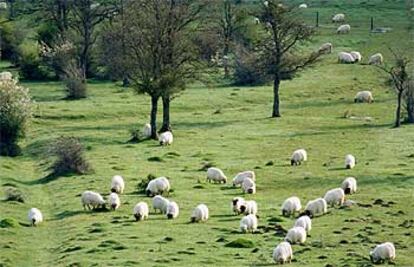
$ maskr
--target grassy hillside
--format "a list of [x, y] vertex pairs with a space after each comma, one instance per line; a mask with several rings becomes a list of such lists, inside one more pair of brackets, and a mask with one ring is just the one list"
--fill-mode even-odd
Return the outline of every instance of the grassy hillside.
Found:
[[[414, 46], [406, 28], [408, 24], [404, 1], [364, 1], [348, 1], [339, 7], [340, 0], [323, 4], [311, 0], [311, 7], [303, 13], [312, 20], [313, 11], [320, 10], [323, 25], [311, 46], [316, 47], [328, 40], [334, 44], [334, 53], [326, 57], [315, 67], [304, 72], [295, 80], [283, 82], [281, 87], [282, 119], [271, 119], [271, 87], [207, 87], [194, 85], [171, 104], [174, 144], [169, 147], [160, 147], [154, 140], [128, 145], [129, 129], [147, 122], [150, 108], [148, 97], [134, 94], [111, 83], [90, 82], [90, 97], [79, 101], [64, 101], [60, 83], [25, 83], [36, 101], [34, 119], [27, 137], [23, 142], [24, 155], [16, 158], [0, 158], [0, 187], [14, 186], [23, 191], [27, 198], [25, 204], [0, 201], [0, 220], [8, 219], [15, 223], [13, 227], [0, 223], [0, 266], [266, 266], [272, 264], [271, 255], [273, 248], [285, 237], [275, 228], [275, 222], [288, 230], [295, 220], [280, 217], [280, 206], [284, 199], [293, 195], [300, 196], [303, 206], [309, 200], [322, 196], [328, 190], [338, 186], [346, 176], [356, 176], [360, 190], [349, 198], [363, 205], [345, 209], [331, 209], [329, 214], [314, 219], [311, 234], [304, 246], [293, 245], [294, 261], [291, 266], [370, 266], [368, 253], [378, 242], [393, 241], [397, 251], [396, 266], [412, 266], [414, 251], [413, 229], [414, 207], [414, 127], [406, 125], [398, 129], [391, 129], [395, 105], [395, 94], [387, 89], [379, 70], [366, 65], [340, 65], [336, 63], [336, 53], [343, 50], [361, 50], [365, 62], [370, 54], [382, 52], [387, 62], [391, 59], [386, 47], [391, 44], [412, 54]], [[239, 234], [239, 216], [231, 215], [230, 202], [233, 197], [242, 195], [239, 188], [205, 183], [205, 171], [199, 171], [205, 161], [212, 162], [231, 178], [239, 171], [255, 169], [257, 179], [257, 194], [245, 198], [257, 200], [259, 207], [259, 232], [255, 234]], [[62, 135], [79, 137], [87, 149], [87, 156], [95, 170], [95, 174], [47, 179], [44, 150], [53, 139]], [[177, 202], [181, 209], [179, 218], [172, 221], [159, 214], [151, 214], [148, 221], [137, 223], [133, 221], [132, 208], [139, 200], [151, 204], [151, 199], [137, 193], [137, 183], [148, 175], [169, 176], [174, 190], [169, 197]], [[111, 176], [121, 174], [126, 179], [126, 192], [121, 196], [122, 206], [117, 212], [97, 213], [83, 211], [79, 195], [88, 188], [108, 196]], [[355, 28], [350, 35], [336, 36], [327, 16], [339, 10], [349, 15], [349, 22]], [[211, 219], [207, 223], [187, 224], [192, 210], [199, 202], [209, 205]], [[26, 227], [26, 216], [30, 207], [37, 207], [44, 212], [45, 222], [37, 228]], [[308, 150], [309, 161], [300, 167], [290, 167], [289, 160], [292, 151], [302, 147]], [[369, 20], [365, 19], [369, 13], [376, 14], [380, 25], [394, 28], [385, 34], [369, 34]], [[376, 101], [372, 104], [353, 104], [356, 91], [371, 89]], [[250, 248], [231, 248], [224, 245], [241, 237], [254, 243]], [[345, 170], [343, 160], [347, 153], [353, 153], [359, 162], [354, 170]], [[152, 157], [159, 157], [163, 161], [148, 161]], [[344, 118], [344, 112], [352, 114], [353, 118]]]

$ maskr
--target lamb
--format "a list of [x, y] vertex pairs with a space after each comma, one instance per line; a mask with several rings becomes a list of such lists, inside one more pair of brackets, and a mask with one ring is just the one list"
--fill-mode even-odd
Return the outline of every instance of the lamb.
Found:
[[342, 24], [344, 25], [340, 25], [337, 29], [337, 34], [346, 34], [350, 32], [351, 28], [349, 24]]
[[291, 247], [290, 243], [284, 241], [280, 243], [273, 251], [272, 257], [275, 262], [278, 263], [282, 264], [286, 263], [290, 263], [293, 257], [292, 247]]
[[257, 230], [258, 222], [256, 215], [250, 214], [243, 217], [240, 222], [240, 228], [243, 233], [249, 232], [253, 232], [252, 233]]
[[355, 60], [353, 56], [352, 55], [352, 54], [345, 52], [342, 52], [338, 53], [338, 62], [340, 63], [347, 64], [351, 64], [355, 62]]
[[291, 244], [295, 244], [297, 243], [304, 244], [306, 240], [307, 235], [305, 229], [301, 227], [294, 227], [290, 229], [289, 229], [285, 238], [285, 241], [290, 243]]
[[350, 169], [354, 168], [356, 164], [356, 160], [354, 156], [350, 154], [349, 154], [345, 156], [345, 165], [346, 169]]
[[31, 226], [36, 226], [43, 221], [43, 217], [41, 211], [39, 209], [35, 208], [31, 208], [28, 213], [28, 219], [31, 224]]
[[344, 22], [345, 20], [345, 15], [342, 13], [337, 13], [339, 14], [335, 14], [332, 18], [332, 22], [335, 23], [340, 22]]
[[385, 242], [375, 247], [374, 250], [370, 251], [370, 257], [371, 261], [375, 264], [380, 263], [382, 263], [386, 261], [391, 262], [393, 262], [396, 256], [394, 244], [390, 242]]
[[111, 192], [116, 192], [114, 193], [122, 194], [124, 190], [125, 186], [125, 184], [122, 176], [118, 175], [114, 175], [116, 176], [113, 176], [111, 184]]
[[7, 71], [2, 71], [4, 72], [0, 72], [0, 81], [11, 81], [13, 78], [13, 76], [11, 72]]
[[305, 149], [299, 149], [294, 151], [291, 157], [291, 166], [296, 165], [296, 166], [301, 164], [302, 162], [307, 161], [307, 153]]
[[331, 206], [331, 207], [337, 205], [342, 206], [345, 200], [345, 194], [343, 189], [341, 188], [330, 189], [325, 195], [324, 198], [327, 204]]
[[300, 215], [306, 215], [312, 218], [318, 215], [322, 215], [326, 213], [327, 211], [327, 204], [324, 198], [318, 198], [314, 200], [308, 202], [303, 213]]
[[332, 43], [328, 43], [330, 42], [322, 44], [318, 50], [319, 53], [322, 54], [330, 54], [332, 51], [333, 47]]
[[242, 213], [241, 208], [241, 207], [245, 201], [244, 198], [240, 197], [236, 197], [232, 199], [232, 208], [233, 212], [237, 214], [237, 215]]
[[150, 124], [148, 123], [147, 123], [143, 126], [142, 130], [142, 134], [144, 138], [150, 138], [151, 136], [151, 129], [152, 129]]
[[120, 199], [117, 193], [111, 193], [109, 197], [109, 202], [112, 210], [115, 210], [119, 208], [121, 203], [120, 204]]
[[383, 63], [383, 57], [381, 53], [377, 53], [373, 55], [369, 58], [369, 60], [368, 64], [371, 65], [379, 65]]
[[241, 185], [243, 182], [245, 178], [249, 178], [255, 181], [255, 173], [252, 171], [245, 171], [237, 174], [233, 179], [233, 186]]
[[146, 202], [140, 202], [136, 204], [133, 210], [133, 214], [137, 222], [138, 221], [148, 219], [149, 214], [149, 210], [148, 206]]
[[159, 195], [155, 196], [154, 196], [152, 200], [154, 211], [155, 209], [155, 213], [157, 210], [161, 210], [159, 211], [164, 214], [167, 212], [167, 207], [170, 201], [167, 199]]
[[307, 4], [303, 3], [299, 5], [299, 8], [307, 8], [308, 7]]
[[307, 233], [309, 234], [309, 233], [312, 228], [312, 223], [310, 217], [306, 215], [302, 215], [304, 216], [299, 217], [296, 221], [294, 225], [294, 227], [300, 227], [304, 228]]
[[206, 178], [208, 182], [214, 181], [212, 182], [217, 183], [215, 182], [222, 183], [220, 182], [226, 183], [227, 181], [227, 177], [226, 177], [221, 169], [213, 167], [209, 167], [207, 171], [207, 176]]
[[176, 202], [172, 201], [167, 204], [166, 214], [168, 219], [173, 219], [178, 217], [179, 213], [179, 207]]
[[345, 194], [352, 194], [356, 193], [357, 189], [357, 182], [355, 178], [353, 177], [347, 177], [342, 183], [342, 184], [341, 188], [343, 189]]
[[240, 206], [240, 212], [246, 215], [253, 214], [253, 215], [257, 215], [258, 209], [256, 201], [252, 200], [248, 201], [244, 201]]
[[351, 51], [350, 53], [354, 59], [354, 62], [360, 62], [362, 60], [362, 56], [360, 52], [356, 51]]
[[203, 222], [207, 221], [209, 216], [209, 212], [208, 207], [204, 204], [199, 204], [193, 211], [191, 217], [191, 222], [198, 222], [202, 221]]
[[370, 103], [374, 102], [374, 100], [371, 92], [369, 91], [361, 91], [356, 94], [354, 99], [354, 103], [364, 103], [362, 102]]
[[257, 193], [256, 192], [256, 186], [255, 182], [251, 179], [249, 178], [245, 178], [242, 184], [242, 189], [244, 193], [253, 194]]
[[166, 131], [161, 134], [160, 133], [159, 140], [160, 145], [171, 145], [173, 142], [173, 136], [171, 132], [170, 131]]
[[299, 198], [295, 196], [289, 198], [284, 201], [281, 208], [282, 212], [282, 215], [288, 217], [295, 214], [295, 212], [300, 212], [301, 208], [302, 208], [301, 203]]
[[162, 176], [154, 179], [149, 182], [146, 188], [146, 195], [149, 196], [161, 195], [165, 193], [169, 193], [171, 187], [170, 186], [169, 180], [165, 177]]
[[86, 207], [90, 210], [92, 206], [92, 209], [101, 208], [105, 208], [106, 203], [102, 196], [98, 193], [91, 191], [85, 191], [84, 193], [83, 191], [81, 198], [81, 202], [83, 206], [84, 209], [86, 209]]

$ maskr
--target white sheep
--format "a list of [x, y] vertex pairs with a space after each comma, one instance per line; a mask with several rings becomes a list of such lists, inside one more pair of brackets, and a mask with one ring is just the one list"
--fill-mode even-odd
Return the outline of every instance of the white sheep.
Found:
[[304, 215], [300, 217], [295, 221], [294, 227], [301, 227], [305, 229], [305, 230], [309, 235], [309, 233], [312, 228], [312, 222], [309, 216], [305, 215]]
[[241, 213], [242, 213], [246, 215], [250, 214], [257, 215], [258, 209], [256, 201], [252, 200], [248, 200], [250, 201], [245, 201], [240, 205], [240, 209]]
[[324, 198], [317, 198], [317, 199], [309, 201], [306, 206], [304, 212], [300, 215], [306, 215], [310, 217], [310, 218], [314, 217], [318, 215], [322, 215], [326, 213], [327, 211], [327, 204]]
[[214, 167], [209, 167], [207, 171], [207, 175], [206, 180], [209, 182], [213, 181], [215, 183], [222, 183], [220, 182], [226, 183], [227, 181], [227, 177], [226, 177], [221, 169]]
[[148, 219], [149, 214], [149, 210], [148, 206], [146, 202], [140, 202], [136, 204], [133, 210], [133, 214], [137, 222], [138, 221]]
[[173, 135], [170, 131], [166, 131], [166, 132], [161, 133], [159, 137], [159, 141], [160, 145], [171, 145], [173, 142]]
[[256, 17], [254, 17], [254, 22], [256, 25], [260, 24], [260, 19]]
[[13, 80], [13, 74], [11, 72], [7, 71], [2, 71], [4, 72], [0, 72], [0, 81], [9, 81]]
[[92, 206], [92, 209], [101, 208], [105, 208], [106, 203], [102, 196], [98, 193], [91, 191], [85, 191], [84, 193], [83, 191], [81, 198], [81, 202], [83, 206], [84, 209], [86, 209], [86, 207], [90, 210]]
[[343, 189], [341, 188], [335, 188], [326, 192], [324, 198], [327, 204], [331, 206], [331, 207], [337, 205], [342, 206], [345, 200], [345, 194]]
[[250, 214], [243, 217], [240, 222], [240, 228], [243, 233], [249, 232], [253, 232], [252, 233], [257, 230], [258, 222], [256, 215]]
[[370, 103], [374, 102], [373, 96], [371, 92], [369, 91], [361, 91], [357, 93], [354, 98], [354, 103], [364, 103], [362, 102]]
[[243, 182], [245, 178], [249, 178], [253, 180], [254, 182], [256, 179], [256, 177], [254, 171], [245, 171], [237, 174], [233, 179], [233, 186], [241, 185]]
[[43, 221], [43, 217], [41, 211], [39, 209], [35, 208], [31, 208], [28, 213], [28, 219], [31, 225], [32, 226], [36, 226]]
[[344, 25], [340, 25], [337, 29], [337, 34], [346, 34], [350, 32], [351, 28], [352, 27], [348, 24], [342, 24]]
[[332, 18], [332, 22], [334, 23], [343, 22], [345, 21], [345, 14], [341, 13], [337, 13], [339, 14], [335, 14]]
[[356, 164], [356, 160], [354, 156], [350, 154], [349, 154], [345, 156], [345, 165], [346, 169], [350, 169], [354, 168]]
[[299, 5], [299, 8], [304, 8], [304, 9], [308, 7], [307, 4], [303, 3]]
[[155, 211], [160, 210], [161, 213], [165, 214], [167, 211], [167, 207], [170, 201], [167, 199], [159, 195], [155, 196], [154, 196], [152, 200], [153, 207]]
[[360, 52], [356, 51], [351, 51], [350, 53], [354, 59], [354, 62], [360, 62], [362, 60], [362, 56]]
[[112, 210], [115, 210], [119, 208], [121, 203], [120, 200], [120, 199], [117, 193], [111, 193], [109, 197], [109, 203]]
[[293, 258], [293, 254], [291, 244], [285, 241], [284, 241], [279, 244], [278, 245], [273, 251], [272, 257], [275, 262], [278, 263], [282, 264], [286, 263], [290, 263]]
[[201, 221], [204, 222], [208, 220], [209, 216], [209, 212], [208, 207], [204, 204], [199, 204], [193, 211], [191, 217], [191, 222], [197, 222]]
[[375, 247], [374, 250], [370, 251], [370, 257], [371, 261], [375, 264], [380, 263], [382, 263], [386, 261], [391, 262], [393, 262], [396, 256], [394, 244], [390, 242], [385, 242]]
[[295, 196], [294, 196], [287, 198], [283, 203], [281, 207], [282, 213], [283, 216], [287, 216], [288, 217], [295, 214], [295, 212], [300, 212], [301, 208], [302, 208], [301, 203], [299, 198]]
[[339, 63], [348, 64], [354, 63], [355, 61], [354, 57], [350, 53], [346, 52], [342, 52], [338, 53], [338, 61]]
[[377, 53], [373, 55], [369, 58], [369, 60], [368, 64], [371, 65], [379, 65], [383, 63], [383, 57], [381, 53]]
[[307, 161], [307, 153], [305, 149], [298, 149], [294, 151], [291, 157], [291, 166], [296, 165], [300, 165], [302, 162]]
[[333, 47], [332, 43], [328, 43], [330, 42], [322, 44], [318, 50], [319, 53], [322, 54], [330, 54], [332, 51]]
[[237, 214], [237, 215], [242, 213], [241, 208], [241, 204], [242, 206], [245, 201], [244, 198], [240, 197], [236, 197], [232, 199], [232, 208], [233, 212]]
[[151, 129], [152, 129], [150, 124], [148, 123], [147, 123], [143, 126], [142, 130], [142, 134], [144, 138], [150, 138], [151, 136]]
[[357, 182], [355, 178], [353, 177], [347, 177], [342, 183], [342, 184], [341, 188], [343, 189], [345, 194], [352, 194], [356, 193], [357, 189]]
[[291, 244], [295, 244], [297, 243], [304, 244], [306, 240], [307, 234], [305, 229], [301, 227], [294, 227], [290, 229], [289, 229], [285, 238], [285, 241], [289, 242]]
[[255, 182], [251, 179], [249, 178], [245, 178], [242, 184], [242, 191], [245, 193], [251, 194], [255, 194], [256, 192], [256, 186]]
[[168, 219], [173, 219], [178, 217], [179, 213], [179, 207], [177, 203], [173, 201], [172, 201], [168, 203], [166, 213]]
[[159, 194], [161, 195], [165, 193], [167, 193], [168, 194], [171, 188], [169, 181], [167, 178], [162, 176], [154, 179], [149, 182], [146, 188], [146, 195], [149, 196], [154, 196]]
[[111, 182], [111, 192], [116, 192], [114, 193], [122, 194], [124, 190], [125, 186], [125, 183], [123, 177], [119, 175], [114, 175]]

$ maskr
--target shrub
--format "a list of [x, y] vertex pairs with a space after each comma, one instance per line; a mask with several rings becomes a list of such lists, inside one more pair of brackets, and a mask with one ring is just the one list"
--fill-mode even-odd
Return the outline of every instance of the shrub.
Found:
[[16, 80], [2, 80], [0, 83], [0, 155], [7, 156], [16, 156], [20, 154], [20, 149], [17, 144], [18, 140], [24, 137], [27, 127], [28, 122], [32, 116], [32, 110], [31, 112], [32, 102], [29, 94], [29, 90], [18, 85]]
[[235, 85], [256, 85], [265, 83], [267, 78], [264, 74], [265, 72], [263, 71], [258, 63], [258, 55], [255, 53], [246, 51], [246, 49], [238, 49], [235, 54], [235, 63], [233, 78]]
[[49, 68], [45, 65], [40, 56], [40, 49], [39, 45], [35, 42], [26, 40], [20, 45], [18, 49], [18, 61], [17, 63], [20, 69], [20, 74], [24, 79], [33, 80], [43, 80], [49, 78], [50, 74]]
[[138, 193], [145, 193], [145, 191], [147, 187], [149, 182], [157, 177], [153, 176], [155, 175], [150, 174], [145, 178], [143, 179], [138, 183], [137, 188]]
[[64, 39], [57, 35], [57, 37], [54, 37], [54, 45], [49, 45], [45, 42], [41, 41], [41, 54], [44, 60], [48, 66], [54, 70], [56, 77], [64, 79], [66, 74], [65, 71], [67, 67], [68, 62], [72, 62], [74, 57], [76, 56], [76, 51], [75, 46], [71, 42]]
[[74, 60], [68, 62], [66, 66], [64, 66], [63, 70], [64, 72], [63, 77], [63, 81], [65, 86], [66, 96], [67, 99], [79, 99], [87, 97], [87, 88], [86, 81], [84, 77], [84, 74], [81, 68], [77, 64]]
[[85, 174], [93, 170], [92, 169], [87, 161], [84, 156], [84, 149], [82, 145], [77, 138], [73, 137], [60, 137], [53, 143], [49, 150], [49, 154], [56, 157], [56, 161], [52, 164], [51, 168], [54, 174], [63, 174], [72, 173], [81, 174]]

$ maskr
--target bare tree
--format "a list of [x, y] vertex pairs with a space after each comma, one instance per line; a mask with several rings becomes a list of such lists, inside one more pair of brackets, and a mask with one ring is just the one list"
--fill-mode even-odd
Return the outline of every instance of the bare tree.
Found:
[[279, 90], [281, 80], [288, 78], [292, 78], [297, 72], [305, 68], [315, 62], [321, 54], [315, 52], [305, 56], [301, 55], [302, 51], [299, 51], [298, 46], [302, 43], [309, 40], [314, 34], [314, 29], [305, 24], [297, 14], [295, 8], [289, 7], [277, 0], [270, 0], [263, 3], [258, 11], [256, 16], [260, 19], [265, 31], [259, 43], [258, 48], [264, 68], [272, 78], [273, 82], [273, 104], [272, 117], [281, 117], [280, 111]]

